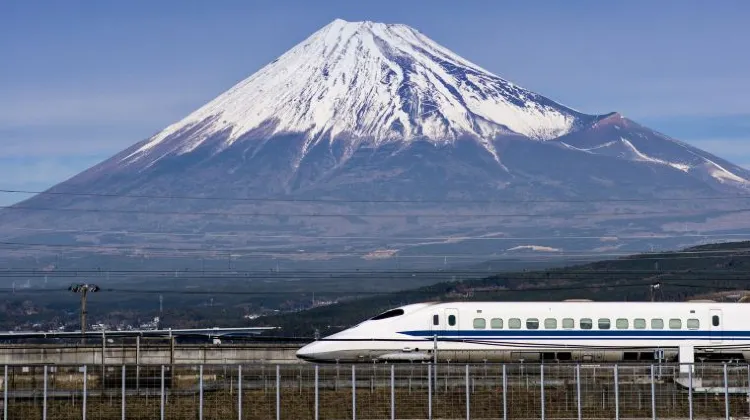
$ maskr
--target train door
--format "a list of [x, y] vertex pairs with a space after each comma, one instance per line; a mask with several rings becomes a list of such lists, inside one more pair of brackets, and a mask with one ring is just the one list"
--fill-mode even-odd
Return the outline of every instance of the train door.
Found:
[[444, 310], [444, 317], [443, 315], [444, 320], [445, 330], [450, 332], [454, 332], [459, 330], [459, 313], [458, 309], [453, 308], [449, 308]]
[[718, 309], [710, 309], [709, 330], [710, 343], [721, 343], [723, 339], [723, 320], [722, 311]]

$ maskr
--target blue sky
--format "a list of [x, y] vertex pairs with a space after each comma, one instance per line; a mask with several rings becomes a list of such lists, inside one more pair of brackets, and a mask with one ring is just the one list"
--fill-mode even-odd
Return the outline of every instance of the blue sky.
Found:
[[[246, 77], [335, 18], [409, 24], [460, 55], [520, 85], [587, 113], [617, 111], [646, 125], [750, 168], [750, 58], [746, 44], [750, 37], [750, 2], [725, 0], [714, 2], [685, 0], [567, 1], [314, 1], [196, 1], [182, 0], [82, 1], [0, 0], [0, 146], [0, 188], [42, 190], [159, 131]], [[0, 193], [0, 206], [20, 198]]]

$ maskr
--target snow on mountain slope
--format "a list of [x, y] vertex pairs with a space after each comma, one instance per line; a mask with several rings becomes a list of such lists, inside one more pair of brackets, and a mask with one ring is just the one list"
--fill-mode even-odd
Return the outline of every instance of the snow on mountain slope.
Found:
[[620, 140], [628, 149], [632, 153], [633, 159], [640, 161], [661, 164], [670, 166], [681, 171], [686, 172], [690, 169], [690, 166], [685, 164], [671, 162], [655, 158], [648, 156], [640, 151], [634, 146], [632, 142], [625, 138], [621, 136]]
[[626, 160], [666, 166], [696, 177], [707, 178], [724, 185], [731, 185], [745, 189], [750, 187], [750, 172], [699, 149], [642, 126], [617, 113], [613, 113], [597, 120], [589, 126], [554, 140], [564, 147], [589, 154], [614, 157]]
[[304, 133], [308, 139], [307, 150], [322, 139], [344, 135], [352, 141], [382, 142], [423, 139], [438, 143], [451, 142], [466, 135], [475, 138], [495, 155], [491, 141], [499, 135], [516, 134], [539, 140], [548, 140], [567, 133], [589, 117], [508, 82], [442, 47], [416, 30], [404, 25], [335, 20], [266, 66], [193, 113], [154, 136], [126, 157], [124, 161], [134, 161], [147, 156], [153, 148], [178, 136], [181, 140], [168, 149], [170, 154], [183, 154], [195, 149], [218, 133], [226, 134], [219, 149], [228, 147], [248, 132], [255, 130], [254, 139], [289, 133]]
[[686, 172], [690, 169], [689, 165], [671, 162], [651, 157], [643, 153], [636, 148], [631, 141], [624, 137], [620, 137], [618, 140], [608, 141], [602, 144], [588, 148], [578, 148], [564, 142], [560, 142], [566, 147], [575, 150], [593, 154], [611, 156], [635, 161], [652, 163], [670, 166], [681, 171]]

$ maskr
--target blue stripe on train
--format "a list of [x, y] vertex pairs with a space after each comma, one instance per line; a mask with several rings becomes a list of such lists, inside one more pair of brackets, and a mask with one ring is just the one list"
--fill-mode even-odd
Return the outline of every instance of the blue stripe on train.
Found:
[[425, 330], [416, 330], [412, 331], [401, 331], [400, 334], [428, 338], [436, 335], [442, 338], [480, 338], [497, 339], [530, 338], [556, 340], [566, 339], [573, 340], [598, 339], [662, 339], [673, 340], [690, 338], [701, 339], [720, 338], [724, 339], [739, 338], [750, 338], [750, 331], [720, 331], [680, 330], [452, 330], [441, 330], [437, 331]]

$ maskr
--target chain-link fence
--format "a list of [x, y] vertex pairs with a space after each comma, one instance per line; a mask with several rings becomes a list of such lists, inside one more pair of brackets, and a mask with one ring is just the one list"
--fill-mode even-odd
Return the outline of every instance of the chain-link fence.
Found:
[[729, 418], [750, 417], [750, 365], [726, 364], [666, 365], [500, 364], [418, 364], [298, 365], [101, 366], [5, 366], [2, 375], [2, 419], [270, 419], [584, 419]]

